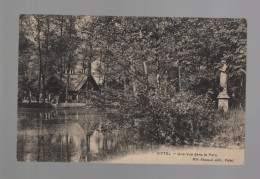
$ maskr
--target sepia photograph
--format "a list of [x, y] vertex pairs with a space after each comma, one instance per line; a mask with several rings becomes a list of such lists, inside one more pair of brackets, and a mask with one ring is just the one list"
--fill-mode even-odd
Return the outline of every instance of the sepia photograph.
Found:
[[36, 162], [110, 163], [143, 164], [207, 165], [244, 165], [245, 141], [245, 122], [247, 39], [247, 19], [235, 18], [140, 17], [136, 16], [91, 16], [20, 14], [19, 19], [18, 92], [17, 127], [17, 161]]

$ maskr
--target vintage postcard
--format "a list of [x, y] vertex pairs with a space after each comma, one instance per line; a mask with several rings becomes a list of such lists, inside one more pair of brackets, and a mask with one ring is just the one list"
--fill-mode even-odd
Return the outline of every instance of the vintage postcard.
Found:
[[55, 162], [125, 163], [130, 164], [177, 164], [200, 165], [244, 165], [245, 137], [245, 111], [247, 23], [245, 19], [217, 18], [136, 17], [98, 16], [41, 15], [19, 15], [19, 44], [17, 144], [17, 161]]

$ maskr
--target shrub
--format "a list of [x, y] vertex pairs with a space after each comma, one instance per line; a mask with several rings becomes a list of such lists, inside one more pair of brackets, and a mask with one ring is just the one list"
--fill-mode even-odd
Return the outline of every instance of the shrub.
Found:
[[170, 100], [161, 96], [155, 96], [148, 98], [150, 99], [146, 106], [145, 110], [142, 111], [143, 115], [142, 121], [140, 124], [140, 132], [143, 139], [150, 142], [154, 141], [158, 143], [169, 143], [175, 145], [183, 145], [185, 144], [211, 146], [222, 146], [226, 147], [229, 145], [237, 143], [242, 146], [244, 143], [244, 116], [242, 111], [231, 111], [227, 113], [216, 109], [215, 104], [211, 99], [208, 94], [204, 95], [196, 95], [191, 92], [181, 92], [177, 94]]
[[[120, 130], [132, 135], [131, 141], [142, 141], [160, 144], [185, 145], [185, 144], [192, 145], [214, 146], [227, 147], [231, 145], [235, 145], [244, 146], [244, 111], [232, 110], [225, 114], [222, 110], [217, 110], [215, 102], [210, 97], [210, 92], [200, 96], [190, 91], [177, 93], [171, 98], [168, 96], [145, 91], [136, 97], [132, 95], [121, 93], [105, 95], [109, 92], [105, 92], [101, 99], [97, 97], [101, 102], [94, 100], [97, 105], [102, 107], [106, 106], [106, 109], [112, 110], [113, 104], [117, 103], [120, 104], [116, 107], [117, 111], [110, 114], [109, 119], [112, 123], [106, 124], [105, 128], [109, 131], [120, 128]], [[104, 98], [107, 105], [103, 104]]]

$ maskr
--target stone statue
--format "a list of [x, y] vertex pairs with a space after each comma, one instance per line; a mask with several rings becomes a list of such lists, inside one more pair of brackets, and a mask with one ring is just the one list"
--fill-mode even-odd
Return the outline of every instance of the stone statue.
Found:
[[226, 72], [227, 68], [227, 65], [225, 60], [222, 60], [221, 63], [222, 63], [222, 67], [218, 70], [220, 70], [220, 85], [223, 89], [222, 92], [219, 93], [218, 98], [218, 107], [223, 109], [225, 112], [228, 111], [228, 101], [230, 97], [228, 96], [227, 89], [227, 76]]
[[223, 92], [227, 93], [227, 76], [226, 72], [227, 66], [225, 62], [226, 61], [222, 61], [223, 65], [220, 69], [220, 86], [223, 87]]

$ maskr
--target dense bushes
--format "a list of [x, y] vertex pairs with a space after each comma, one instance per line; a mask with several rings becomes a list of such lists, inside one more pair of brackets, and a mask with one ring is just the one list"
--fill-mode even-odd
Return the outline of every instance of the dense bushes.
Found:
[[130, 140], [134, 143], [143, 141], [145, 142], [161, 144], [182, 145], [192, 145], [215, 146], [228, 147], [236, 145], [242, 147], [244, 146], [245, 136], [244, 138], [245, 112], [242, 110], [232, 109], [226, 113], [216, 108], [215, 101], [212, 100], [210, 91], [203, 95], [198, 95], [190, 91], [177, 93], [171, 98], [165, 95], [157, 94], [151, 91], [148, 93], [144, 92], [135, 97], [133, 95], [118, 91], [112, 94], [109, 90], [97, 95], [92, 95], [92, 101], [94, 106], [110, 113], [107, 116], [111, 122], [102, 127], [108, 132], [119, 129], [132, 136]]
[[216, 110], [214, 102], [210, 99], [209, 94], [205, 95], [196, 95], [191, 92], [181, 92], [176, 95], [170, 101], [166, 99], [152, 97], [147, 106], [147, 111], [143, 111], [144, 114], [140, 124], [140, 132], [142, 135], [144, 140], [151, 141], [155, 141], [161, 143], [169, 143], [175, 145], [182, 145], [186, 144], [212, 146], [221, 146], [226, 147], [230, 145], [238, 144], [244, 146], [244, 112], [242, 111], [234, 110], [224, 114], [224, 112], [220, 110]]

